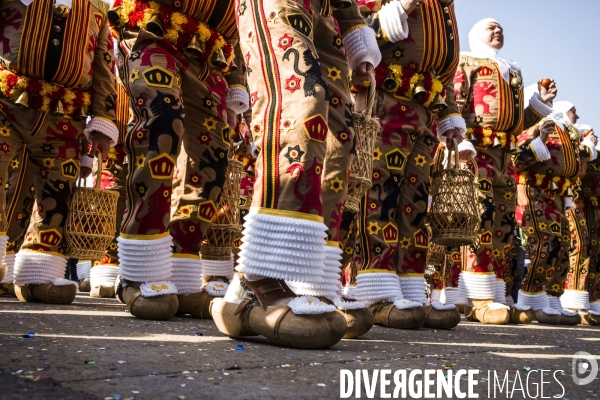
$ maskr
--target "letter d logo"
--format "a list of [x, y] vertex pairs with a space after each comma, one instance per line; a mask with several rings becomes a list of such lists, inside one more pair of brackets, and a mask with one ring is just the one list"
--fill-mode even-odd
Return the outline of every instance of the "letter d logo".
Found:
[[[574, 383], [581, 386], [586, 385], [592, 382], [596, 377], [598, 373], [598, 364], [594, 357], [589, 353], [581, 351], [574, 354], [572, 361], [572, 375]], [[580, 377], [588, 372], [590, 373], [585, 377]]]

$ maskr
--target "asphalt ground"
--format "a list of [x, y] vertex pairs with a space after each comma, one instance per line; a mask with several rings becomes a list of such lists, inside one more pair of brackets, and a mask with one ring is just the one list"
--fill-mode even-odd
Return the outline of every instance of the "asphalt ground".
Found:
[[[481, 398], [493, 398], [494, 370], [500, 382], [509, 374], [501, 393], [496, 386], [496, 398], [545, 398], [594, 399], [600, 397], [600, 376], [587, 385], [576, 385], [573, 379], [573, 355], [580, 350], [589, 353], [596, 360], [600, 360], [600, 328], [583, 326], [567, 327], [542, 326], [536, 323], [525, 326], [491, 326], [462, 321], [454, 330], [398, 330], [377, 326], [358, 340], [343, 340], [327, 350], [298, 350], [273, 346], [260, 339], [235, 340], [222, 335], [211, 321], [177, 317], [167, 322], [144, 321], [132, 317], [115, 299], [94, 299], [81, 292], [70, 306], [58, 306], [35, 303], [21, 303], [15, 298], [0, 296], [0, 399], [312, 399], [340, 399], [340, 370], [366, 370], [371, 377], [374, 370], [407, 371], [433, 369], [445, 374], [476, 368], [474, 392]], [[461, 377], [461, 391], [467, 391], [467, 375]], [[379, 384], [372, 398], [382, 398]], [[360, 398], [369, 398], [362, 385]], [[393, 383], [386, 391], [392, 395]], [[357, 398], [354, 391], [349, 398]]]

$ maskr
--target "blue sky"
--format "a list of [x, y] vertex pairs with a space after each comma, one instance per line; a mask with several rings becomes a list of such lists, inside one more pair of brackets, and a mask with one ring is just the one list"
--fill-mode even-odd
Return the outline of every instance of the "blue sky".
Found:
[[558, 89], [557, 100], [568, 100], [575, 104], [580, 118], [579, 123], [586, 123], [593, 126], [598, 136], [600, 132], [600, 36], [597, 29], [600, 12], [600, 0], [455, 0], [455, 8], [457, 16], [461, 42], [461, 50], [469, 51], [468, 34], [472, 26], [481, 19], [489, 17], [496, 19], [505, 29], [505, 44], [498, 56], [516, 61], [523, 72], [525, 86], [534, 83], [544, 76], [555, 79]]

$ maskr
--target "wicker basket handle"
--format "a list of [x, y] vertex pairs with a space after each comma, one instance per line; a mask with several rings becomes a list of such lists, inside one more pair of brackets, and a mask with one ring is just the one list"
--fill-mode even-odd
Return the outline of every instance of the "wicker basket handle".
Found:
[[[94, 186], [94, 189], [99, 189], [102, 176], [102, 155], [99, 151], [96, 156], [98, 160], [98, 167], [96, 172], [97, 176], [96, 178], [96, 182]], [[77, 185], [78, 187], [87, 187], [87, 177], [82, 179], [81, 174], [80, 174], [77, 180]], [[83, 186], [82, 185], [82, 181], [83, 179]], [[85, 155], [86, 157], [89, 155]]]
[[366, 108], [363, 112], [364, 117], [370, 119], [372, 115], [372, 110], [374, 105], [376, 94], [376, 83], [374, 75], [372, 71], [369, 74], [369, 78], [370, 84], [367, 89], [367, 101]]
[[458, 144], [455, 138], [452, 139], [454, 151], [453, 149], [455, 163], [454, 167], [455, 169], [459, 169], [459, 157]]

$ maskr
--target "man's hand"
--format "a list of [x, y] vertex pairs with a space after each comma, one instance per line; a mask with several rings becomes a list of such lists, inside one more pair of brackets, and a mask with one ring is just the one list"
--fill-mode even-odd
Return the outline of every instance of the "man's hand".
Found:
[[103, 160], [107, 160], [110, 149], [110, 141], [109, 137], [98, 131], [94, 131], [92, 135], [92, 145], [90, 151], [92, 156], [96, 156], [95, 155], [98, 150], [101, 154]]
[[364, 85], [365, 81], [370, 81], [369, 73], [372, 73], [374, 69], [373, 65], [367, 62], [363, 62], [353, 71], [352, 76], [352, 80], [351, 82], [353, 86], [360, 86]]
[[539, 81], [538, 84], [538, 89], [540, 96], [540, 100], [545, 103], [549, 104], [556, 98], [557, 94], [557, 88], [555, 82], [552, 80], [550, 84], [549, 84], [547, 88], [543, 86]]
[[591, 141], [595, 146], [598, 144], [598, 138], [596, 136], [592, 134], [585, 137], [585, 139], [587, 139]]
[[401, 0], [401, 5], [404, 10], [405, 10], [406, 14], [408, 14], [412, 13], [417, 6], [421, 4], [424, 0]]
[[545, 144], [549, 138], [550, 134], [555, 130], [555, 123], [551, 120], [546, 120], [540, 127], [540, 136], [539, 136], [543, 143]]
[[449, 150], [453, 151], [454, 149], [453, 139], [455, 139], [458, 145], [459, 144], [463, 141], [463, 135], [461, 130], [457, 128], [453, 128], [445, 132], [444, 135], [446, 138], [446, 146]]
[[233, 131], [235, 128], [237, 124], [237, 114], [232, 110], [228, 108], [227, 109], [227, 122], [229, 127], [232, 132], [231, 131], [231, 135], [233, 135]]

